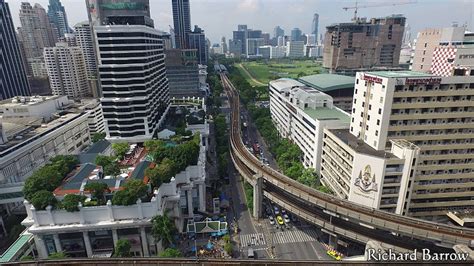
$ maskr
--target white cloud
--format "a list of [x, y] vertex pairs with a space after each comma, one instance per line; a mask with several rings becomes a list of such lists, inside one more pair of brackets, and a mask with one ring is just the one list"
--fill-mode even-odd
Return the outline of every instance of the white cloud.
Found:
[[261, 6], [262, 5], [261, 0], [242, 0], [238, 5], [238, 7], [239, 11], [248, 12], [255, 12], [260, 10]]

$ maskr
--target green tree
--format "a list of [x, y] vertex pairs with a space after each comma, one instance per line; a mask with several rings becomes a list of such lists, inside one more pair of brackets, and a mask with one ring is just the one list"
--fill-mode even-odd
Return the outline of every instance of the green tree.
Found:
[[62, 201], [62, 207], [69, 212], [72, 212], [79, 211], [79, 210], [78, 206], [79, 202], [84, 203], [84, 202], [87, 197], [86, 197], [82, 195], [71, 194], [67, 194]]
[[95, 164], [104, 167], [112, 163], [115, 160], [112, 157], [103, 155], [97, 155], [96, 159], [95, 160]]
[[85, 185], [84, 190], [88, 191], [91, 193], [92, 197], [96, 199], [100, 202], [105, 202], [105, 192], [109, 192], [109, 189], [107, 184], [100, 182], [90, 182]]
[[302, 173], [296, 180], [300, 183], [310, 187], [315, 187], [319, 185], [317, 174], [315, 173], [314, 169], [309, 168], [303, 170]]
[[173, 221], [165, 214], [163, 215], [158, 215], [152, 218], [151, 223], [152, 221], [152, 234], [156, 242], [157, 241], [162, 241], [162, 246], [167, 247], [174, 242], [174, 235], [177, 231], [176, 227]]
[[119, 239], [116, 243], [113, 256], [116, 257], [129, 257], [131, 256], [130, 252], [131, 246], [130, 241], [127, 239]]
[[222, 238], [225, 243], [230, 242], [230, 236], [231, 235], [227, 234], [222, 237]]
[[129, 151], [130, 147], [131, 146], [127, 143], [125, 142], [122, 142], [118, 143], [113, 143], [112, 145], [112, 149], [113, 149], [116, 156], [121, 160], [124, 158], [125, 154]]
[[53, 259], [51, 260], [59, 259], [63, 259], [68, 258], [68, 255], [66, 253], [62, 252], [53, 252], [55, 253], [51, 253], [48, 257], [48, 259]]
[[31, 198], [31, 203], [35, 208], [37, 210], [42, 210], [46, 209], [47, 206], [50, 205], [53, 207], [55, 207], [57, 203], [57, 199], [56, 198], [51, 191], [42, 190], [33, 194]]
[[116, 176], [120, 174], [121, 172], [118, 162], [114, 161], [113, 162], [109, 164], [104, 167], [104, 174], [107, 175]]
[[290, 167], [285, 170], [284, 169], [284, 174], [291, 178], [295, 180], [299, 178], [301, 176], [304, 169], [303, 164], [302, 166], [301, 162], [297, 162], [293, 161]]
[[181, 253], [178, 249], [172, 248], [167, 248], [159, 254], [159, 257], [164, 258], [174, 258], [183, 257]]
[[[164, 158], [159, 165], [156, 166], [156, 171], [160, 178], [159, 182], [155, 183], [154, 181], [151, 181], [155, 184], [160, 184], [170, 182], [171, 178], [176, 174], [177, 167], [175, 163], [171, 160], [167, 158]], [[160, 185], [156, 186], [157, 187]]]
[[321, 192], [329, 194], [333, 194], [333, 191], [329, 188], [325, 186], [321, 185], [315, 188], [317, 189], [317, 190]]
[[146, 196], [147, 192], [147, 185], [142, 182], [141, 180], [137, 179], [133, 179], [126, 182], [124, 186], [124, 189], [119, 191], [115, 192], [112, 198], [112, 205], [119, 205], [126, 206], [136, 204], [137, 200]]
[[232, 243], [230, 242], [228, 242], [224, 244], [224, 248], [225, 252], [229, 255], [232, 255], [233, 249]]
[[94, 133], [91, 138], [92, 142], [95, 143], [101, 140], [105, 139], [106, 135], [105, 133], [101, 133], [97, 132], [98, 133]]
[[153, 153], [159, 149], [165, 147], [166, 143], [164, 141], [160, 140], [148, 140], [144, 142], [144, 147], [150, 152], [148, 153]]

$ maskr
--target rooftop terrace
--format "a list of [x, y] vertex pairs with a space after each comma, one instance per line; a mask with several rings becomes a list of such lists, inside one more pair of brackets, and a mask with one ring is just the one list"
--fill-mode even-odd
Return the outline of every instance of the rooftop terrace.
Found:
[[369, 71], [371, 72], [366, 72], [366, 74], [388, 78], [407, 78], [426, 77], [434, 77], [434, 75], [429, 74], [421, 72], [411, 71]]
[[341, 140], [355, 151], [359, 153], [370, 155], [375, 157], [386, 158], [397, 158], [393, 154], [382, 150], [376, 150], [361, 140], [360, 140], [349, 132], [349, 129], [327, 129], [331, 132]]
[[323, 92], [325, 92], [342, 89], [349, 89], [353, 90], [355, 81], [354, 77], [347, 76], [334, 74], [317, 74], [315, 75], [311, 75], [302, 77], [298, 79], [301, 83], [302, 82], [307, 85], [315, 88]]
[[303, 111], [312, 118], [316, 120], [339, 120], [343, 122], [350, 122], [350, 116], [346, 113], [338, 109], [334, 108], [322, 107], [321, 107], [313, 109], [311, 108], [305, 108]]

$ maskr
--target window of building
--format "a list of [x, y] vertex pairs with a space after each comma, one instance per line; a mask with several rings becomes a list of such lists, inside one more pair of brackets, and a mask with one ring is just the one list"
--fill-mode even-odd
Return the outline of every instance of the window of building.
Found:
[[362, 107], [365, 107], [365, 102], [362, 102]]
[[368, 115], [367, 120], [370, 120], [370, 115]]
[[424, 62], [424, 58], [422, 58], [421, 62], [423, 63]]
[[366, 125], [366, 130], [369, 130], [369, 125]]
[[366, 96], [366, 92], [364, 90], [363, 97], [365, 97]]
[[351, 126], [350, 131], [353, 132], [353, 127], [352, 128]]
[[423, 65], [420, 65], [420, 69], [423, 69]]
[[361, 112], [361, 116], [362, 118], [364, 113], [362, 112]]
[[354, 105], [356, 103], [356, 99], [354, 99]]
[[368, 109], [371, 110], [371, 104], [369, 104]]
[[425, 49], [427, 47], [427, 43], [425, 43], [424, 45]]
[[352, 122], [354, 122], [354, 117], [352, 117]]
[[377, 119], [377, 125], [380, 125], [380, 119]]
[[377, 141], [374, 141], [374, 146], [377, 146]]
[[380, 103], [383, 103], [383, 99], [385, 98], [381, 97], [380, 98]]
[[359, 89], [355, 89], [355, 93], [353, 94], [357, 94], [358, 90]]
[[424, 50], [423, 53], [423, 55], [426, 55], [426, 50]]
[[381, 114], [382, 110], [383, 109], [379, 108], [378, 113], [379, 114]]
[[356, 84], [359, 84], [359, 79], [356, 79]]
[[378, 130], [375, 131], [375, 136], [378, 136]]
[[355, 108], [353, 108], [352, 112], [355, 113]]

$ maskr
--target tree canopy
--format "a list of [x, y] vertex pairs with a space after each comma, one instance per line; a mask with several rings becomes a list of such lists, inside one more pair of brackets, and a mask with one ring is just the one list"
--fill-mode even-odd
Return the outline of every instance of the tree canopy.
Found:
[[90, 192], [93, 198], [100, 202], [105, 202], [105, 193], [110, 191], [109, 190], [108, 185], [104, 183], [100, 182], [88, 182], [84, 188], [84, 190], [85, 190]]
[[84, 202], [87, 197], [86, 197], [82, 195], [71, 194], [67, 194], [62, 201], [62, 206], [66, 211], [71, 212], [79, 211], [79, 210], [78, 206], [79, 202], [84, 203]]
[[51, 253], [48, 257], [48, 259], [63, 259], [68, 258], [68, 255], [66, 253], [62, 252], [53, 252], [55, 253]]
[[177, 229], [173, 221], [165, 214], [163, 215], [158, 215], [152, 218], [152, 234], [156, 242], [157, 241], [162, 241], [162, 246], [167, 247], [174, 242], [174, 236], [177, 231]]
[[38, 210], [42, 210], [46, 209], [47, 206], [50, 205], [53, 207], [55, 207], [57, 203], [57, 200], [51, 191], [42, 190], [33, 194], [30, 201], [33, 206]]
[[126, 182], [124, 186], [124, 189], [119, 191], [115, 192], [112, 198], [112, 205], [119, 205], [126, 206], [135, 204], [139, 198], [143, 198], [147, 193], [147, 185], [142, 182], [141, 180], [137, 179], [133, 179]]
[[116, 243], [113, 256], [116, 257], [129, 257], [131, 256], [130, 252], [131, 246], [130, 241], [127, 239], [119, 239]]
[[110, 156], [101, 155], [97, 155], [95, 162], [96, 165], [102, 166], [105, 175], [109, 175], [116, 176], [120, 174], [120, 168], [118, 163], [115, 159], [114, 157]]
[[106, 135], [107, 134], [103, 133], [97, 132], [98, 133], [94, 133], [91, 138], [91, 140], [94, 144], [95, 143], [101, 140], [105, 139]]
[[70, 156], [58, 155], [58, 156], [51, 158], [49, 163], [34, 172], [25, 182], [23, 189], [25, 199], [30, 200], [35, 193], [42, 190], [50, 191], [51, 192], [59, 186], [64, 178], [79, 162], [75, 156]]
[[159, 257], [166, 258], [174, 258], [183, 257], [181, 253], [178, 249], [172, 248], [167, 248], [159, 254]]
[[125, 154], [129, 151], [130, 147], [130, 145], [126, 142], [120, 142], [118, 143], [113, 143], [112, 145], [112, 149], [113, 149], [116, 156], [121, 160], [124, 158]]

